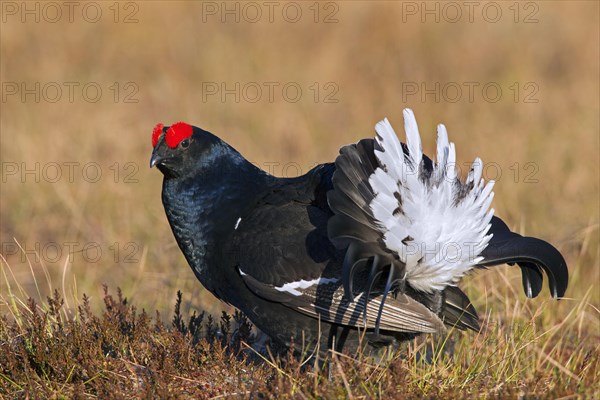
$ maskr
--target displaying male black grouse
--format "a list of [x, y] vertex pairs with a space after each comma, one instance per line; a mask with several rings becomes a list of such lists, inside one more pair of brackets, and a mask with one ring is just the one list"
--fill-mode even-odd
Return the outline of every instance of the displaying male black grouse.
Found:
[[482, 160], [476, 159], [464, 183], [457, 176], [454, 144], [449, 142], [445, 127], [438, 125], [437, 152], [435, 161], [422, 154], [421, 142], [413, 111], [405, 109], [406, 144], [400, 142], [386, 118], [375, 126], [377, 137], [342, 147], [335, 163], [321, 164], [298, 178], [279, 178], [269, 175], [246, 160], [233, 148], [209, 132], [180, 122], [168, 127], [158, 124], [152, 134], [153, 151], [150, 166], [157, 166], [164, 175], [162, 198], [167, 217], [178, 244], [197, 277], [215, 296], [243, 311], [255, 325], [277, 342], [289, 345], [292, 339], [299, 346], [341, 349], [345, 346], [355, 348], [361, 344], [379, 346], [425, 333], [443, 332], [448, 327], [479, 330], [478, 316], [466, 295], [456, 286], [459, 280], [473, 269], [506, 263], [520, 265], [525, 295], [535, 298], [542, 289], [543, 270], [547, 274], [551, 293], [556, 298], [563, 297], [569, 280], [565, 260], [554, 247], [542, 240], [513, 233], [491, 210], [493, 180], [484, 184]]

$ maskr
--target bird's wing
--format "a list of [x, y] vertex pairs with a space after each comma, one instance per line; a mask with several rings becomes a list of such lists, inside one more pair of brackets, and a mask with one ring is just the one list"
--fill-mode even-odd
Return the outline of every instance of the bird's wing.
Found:
[[429, 333], [445, 330], [440, 318], [419, 302], [403, 294], [387, 300], [380, 311], [383, 300], [382, 291], [375, 289], [367, 298], [366, 293], [356, 301], [350, 301], [344, 297], [341, 275], [342, 253], [334, 248], [327, 235], [327, 221], [332, 215], [326, 204], [325, 194], [333, 165], [318, 167], [305, 176], [275, 188], [261, 199], [249, 214], [239, 220], [231, 240], [236, 257], [239, 272], [247, 286], [257, 295], [267, 300], [284, 304], [290, 308], [325, 322], [354, 327], [374, 328], [378, 317], [381, 329], [397, 332]]
[[476, 331], [480, 331], [479, 318], [476, 311], [469, 298], [456, 286], [448, 286], [442, 293], [443, 298], [441, 314], [443, 320], [446, 325], [451, 327], [455, 327], [462, 330], [469, 329]]

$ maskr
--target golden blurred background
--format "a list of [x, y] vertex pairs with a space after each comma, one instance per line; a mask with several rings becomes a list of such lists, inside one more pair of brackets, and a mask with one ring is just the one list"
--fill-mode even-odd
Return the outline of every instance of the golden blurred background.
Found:
[[[2, 245], [1, 313], [5, 315], [12, 296], [46, 297], [54, 287], [63, 293], [71, 310], [86, 292], [100, 309], [102, 284], [121, 288], [132, 303], [149, 311], [158, 310], [167, 319], [178, 289], [183, 290], [186, 306], [217, 312], [224, 307], [201, 287], [177, 248], [164, 214], [160, 198], [162, 175], [148, 167], [153, 124], [185, 121], [215, 133], [255, 163], [277, 175], [298, 175], [317, 163], [333, 161], [340, 146], [374, 134], [374, 123], [387, 116], [403, 139], [402, 108], [414, 109], [427, 154], [435, 152], [435, 125], [443, 121], [456, 145], [459, 163], [469, 163], [478, 155], [486, 164], [486, 178], [496, 178], [494, 209], [514, 230], [550, 241], [566, 255], [572, 278], [567, 297], [580, 298], [591, 289], [591, 304], [600, 305], [598, 228], [599, 220], [599, 3], [586, 1], [522, 2], [201, 2], [197, 1], [107, 2], [3, 2], [0, 36], [2, 96], [0, 126], [2, 172], [0, 206], [0, 241]], [[469, 277], [463, 283], [477, 304], [493, 308], [495, 297], [510, 296], [524, 302], [517, 268], [501, 267]], [[562, 315], [569, 311], [569, 301], [548, 308], [548, 313]], [[549, 301], [547, 288], [535, 302]]]

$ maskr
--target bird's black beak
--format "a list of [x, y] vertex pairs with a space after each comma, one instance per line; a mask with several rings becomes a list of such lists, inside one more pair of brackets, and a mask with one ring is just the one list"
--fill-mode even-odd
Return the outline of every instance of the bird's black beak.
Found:
[[153, 151], [150, 161], [150, 168], [151, 168], [160, 163], [164, 158], [165, 157], [159, 154], [155, 151]]

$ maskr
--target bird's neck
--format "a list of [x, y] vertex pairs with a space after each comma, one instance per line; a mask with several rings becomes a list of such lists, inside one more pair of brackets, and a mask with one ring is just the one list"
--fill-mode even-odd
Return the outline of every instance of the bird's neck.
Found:
[[[238, 220], [244, 212], [269, 185], [275, 179], [242, 158], [233, 162], [216, 162], [208, 169], [199, 174], [185, 178], [165, 178], [163, 184], [162, 199], [170, 225], [178, 244], [196, 275], [209, 290], [214, 291], [218, 278], [213, 271], [208, 272], [208, 266], [217, 261], [220, 250], [224, 248], [223, 244], [235, 229]], [[227, 266], [214, 266], [225, 272]]]

